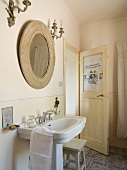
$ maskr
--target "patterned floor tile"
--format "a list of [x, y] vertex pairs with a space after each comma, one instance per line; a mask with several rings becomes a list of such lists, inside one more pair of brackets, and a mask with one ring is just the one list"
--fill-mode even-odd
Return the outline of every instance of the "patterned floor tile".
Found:
[[108, 156], [106, 156], [86, 147], [85, 148], [86, 162], [87, 170], [127, 170], [127, 157], [125, 156], [123, 156], [115, 154], [110, 153]]

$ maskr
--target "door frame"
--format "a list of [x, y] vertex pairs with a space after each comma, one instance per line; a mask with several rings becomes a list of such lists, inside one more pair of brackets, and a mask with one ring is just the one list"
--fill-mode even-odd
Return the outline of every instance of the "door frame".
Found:
[[76, 81], [77, 79], [76, 83], [77, 81], [76, 86], [76, 104], [77, 102], [76, 109], [76, 116], [79, 116], [80, 114], [80, 50], [77, 48], [76, 48], [72, 45], [65, 39], [64, 40], [64, 56], [63, 54], [64, 58], [63, 61], [64, 65], [63, 67], [64, 71], [63, 69], [64, 77], [64, 106], [65, 116], [66, 114], [66, 50], [67, 48], [74, 53], [75, 53], [76, 57]]

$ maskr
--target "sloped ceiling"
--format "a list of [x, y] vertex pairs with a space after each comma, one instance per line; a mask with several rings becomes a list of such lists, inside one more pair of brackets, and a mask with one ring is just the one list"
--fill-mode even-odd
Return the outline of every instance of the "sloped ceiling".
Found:
[[102, 21], [115, 19], [120, 18], [127, 17], [127, 0], [63, 0], [65, 4], [69, 9], [74, 16], [79, 22], [81, 24], [85, 24], [89, 23]]

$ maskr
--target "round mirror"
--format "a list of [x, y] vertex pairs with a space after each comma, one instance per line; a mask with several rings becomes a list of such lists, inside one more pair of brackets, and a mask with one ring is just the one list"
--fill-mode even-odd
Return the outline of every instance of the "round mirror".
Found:
[[39, 89], [45, 87], [49, 82], [52, 76], [54, 68], [55, 62], [55, 56], [54, 43], [48, 27], [41, 22], [39, 21], [33, 21], [29, 23], [25, 29], [21, 38], [20, 45], [20, 51], [19, 49], [21, 67], [23, 74], [28, 84], [34, 88]]
[[31, 43], [30, 50], [30, 63], [33, 71], [36, 76], [40, 77], [40, 78], [44, 76], [47, 71], [49, 63], [49, 54], [48, 45], [46, 40], [45, 37], [40, 34], [36, 34]]

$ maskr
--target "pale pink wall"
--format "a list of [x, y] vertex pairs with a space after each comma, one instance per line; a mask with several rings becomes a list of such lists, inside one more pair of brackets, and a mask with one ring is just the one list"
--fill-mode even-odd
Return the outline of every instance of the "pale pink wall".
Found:
[[[42, 21], [46, 26], [49, 19], [51, 23], [51, 26], [55, 18], [57, 22], [59, 28], [61, 18], [63, 21], [63, 25], [65, 33], [64, 36], [70, 42], [79, 48], [80, 44], [80, 27], [77, 21], [72, 15], [64, 4], [62, 0], [39, 0], [35, 1], [31, 0], [32, 4], [25, 13], [18, 14], [17, 11], [15, 12], [16, 20], [14, 27], [9, 28], [7, 23], [7, 19], [8, 15], [5, 9], [7, 1], [0, 1], [0, 58], [0, 170], [28, 170], [29, 150], [29, 141], [25, 140], [19, 138], [16, 130], [14, 131], [2, 130], [2, 119], [1, 108], [13, 106], [14, 112], [14, 123], [21, 123], [23, 118], [24, 117], [28, 118], [28, 115], [33, 114], [36, 116], [38, 113], [41, 114], [45, 111], [54, 107], [55, 98], [57, 95], [60, 101], [59, 109], [61, 112], [61, 114], [64, 114], [64, 92], [63, 87], [59, 86], [59, 82], [63, 82], [63, 37], [55, 42], [55, 54], [56, 58], [55, 67], [54, 71], [53, 76], [49, 84], [43, 89], [36, 90], [30, 87], [26, 82], [24, 78], [20, 69], [18, 59], [17, 52], [17, 48], [19, 48], [19, 44], [17, 43], [19, 34], [21, 30], [25, 23], [31, 20], [38, 20]], [[19, 6], [23, 7], [22, 1], [18, 1], [14, 1], [19, 3]]]
[[123, 18], [125, 19], [119, 19], [112, 21], [108, 21], [104, 22], [94, 23], [86, 25], [83, 25], [81, 31], [81, 51], [87, 50], [89, 49], [98, 47], [103, 45], [107, 45], [108, 49], [108, 71], [109, 83], [108, 81], [109, 89], [108, 88], [109, 96], [109, 107], [110, 125], [110, 137], [109, 141], [111, 146], [122, 147], [123, 147], [127, 148], [127, 140], [118, 139], [117, 136], [116, 132], [117, 128], [117, 112], [118, 114], [117, 105], [117, 94], [118, 90], [117, 83], [117, 63], [118, 59], [117, 52], [116, 43], [121, 40], [127, 39], [127, 18]]

